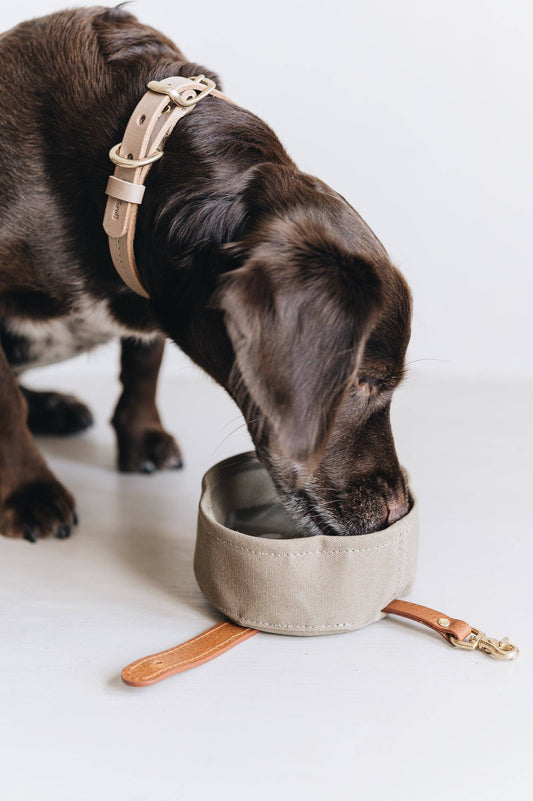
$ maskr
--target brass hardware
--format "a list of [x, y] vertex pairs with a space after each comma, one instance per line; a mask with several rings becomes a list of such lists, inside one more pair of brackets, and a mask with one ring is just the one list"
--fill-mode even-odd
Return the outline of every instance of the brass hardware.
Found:
[[[189, 107], [193, 106], [206, 96], [211, 93], [216, 86], [215, 82], [207, 78], [203, 74], [198, 76], [194, 76], [188, 79], [191, 83], [195, 83], [202, 87], [196, 96], [188, 99], [183, 98], [180, 93], [180, 89], [171, 87], [160, 81], [150, 81], [147, 85], [149, 90], [163, 94], [167, 94], [174, 103], [183, 107]], [[189, 86], [186, 88], [195, 88]]]
[[[158, 81], [152, 81], [148, 83], [148, 88], [155, 92], [168, 95], [170, 101], [161, 112], [163, 114], [170, 112], [172, 108], [172, 102], [183, 107], [190, 107], [195, 105], [199, 101], [205, 97], [215, 88], [216, 84], [202, 74], [188, 79], [192, 84], [197, 84], [199, 91], [195, 96], [187, 99], [181, 96], [179, 88], [173, 88]], [[163, 150], [157, 150], [153, 153], [141, 159], [125, 158], [118, 153], [122, 143], [119, 143], [109, 150], [109, 158], [115, 165], [126, 168], [133, 168], [133, 169], [151, 164], [161, 158], [163, 154]], [[185, 89], [190, 90], [194, 88], [189, 84]]]
[[448, 639], [452, 645], [463, 649], [472, 651], [478, 649], [497, 659], [509, 660], [513, 660], [517, 658], [519, 654], [519, 649], [514, 645], [509, 643], [508, 636], [500, 640], [488, 637], [483, 631], [472, 628], [472, 635], [463, 641], [458, 640], [453, 634], [448, 635]]
[[450, 624], [450, 620], [444, 617], [440, 617], [437, 622], [439, 626], [444, 627], [448, 627]]
[[157, 150], [152, 154], [141, 159], [131, 159], [122, 157], [117, 153], [123, 143], [119, 143], [110, 149], [109, 154], [110, 160], [117, 166], [128, 168], [136, 168], [145, 166], [154, 162], [161, 158], [163, 155], [163, 151]]

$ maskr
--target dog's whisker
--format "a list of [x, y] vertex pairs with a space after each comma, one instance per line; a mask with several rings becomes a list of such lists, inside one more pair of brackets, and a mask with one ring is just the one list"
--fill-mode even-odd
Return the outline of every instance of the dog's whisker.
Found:
[[452, 363], [452, 360], [433, 357], [426, 357], [422, 358], [416, 359], [406, 362], [406, 365], [409, 366], [417, 363], [431, 361], [431, 362], [448, 363]]
[[229, 438], [242, 429], [247, 427], [250, 424], [262, 419], [263, 418], [257, 418], [249, 421], [244, 421], [230, 432], [224, 438], [216, 447], [212, 452], [212, 455], [216, 453], [219, 449]]
[[242, 415], [240, 414], [238, 415], [224, 423], [223, 428], [225, 428], [234, 423], [238, 420], [242, 418]]
[[219, 443], [213, 450], [211, 453], [213, 456], [227, 440], [241, 429], [246, 427], [246, 423], [242, 423], [242, 424], [238, 426], [234, 429], [226, 436]]

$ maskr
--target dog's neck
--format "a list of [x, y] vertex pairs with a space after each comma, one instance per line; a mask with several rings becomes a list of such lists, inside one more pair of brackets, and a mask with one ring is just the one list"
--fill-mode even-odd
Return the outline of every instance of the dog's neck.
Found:
[[[93, 88], [94, 96], [86, 97], [87, 111], [85, 124], [80, 120], [62, 129], [60, 120], [55, 137], [58, 141], [70, 141], [70, 148], [51, 162], [51, 171], [68, 208], [76, 241], [76, 254], [86, 291], [95, 299], [106, 299], [113, 315], [124, 325], [144, 331], [160, 328], [217, 380], [224, 384], [223, 376], [218, 376], [219, 364], [210, 355], [210, 345], [202, 335], [217, 313], [209, 309], [209, 301], [221, 273], [228, 269], [220, 246], [241, 238], [248, 223], [247, 201], [244, 197], [252, 174], [261, 164], [281, 164], [294, 169], [294, 165], [269, 127], [245, 109], [208, 97], [175, 128], [164, 147], [164, 157], [153, 166], [146, 180], [146, 192], [138, 213], [135, 240], [135, 252], [140, 278], [150, 296], [149, 300], [138, 296], [126, 287], [114, 269], [102, 223], [106, 198], [104, 192], [109, 173], [109, 149], [121, 139], [132, 112], [150, 80], [181, 73], [190, 74], [202, 70], [196, 65], [169, 59], [151, 65], [129, 64], [127, 75], [114, 75]], [[62, 181], [62, 175], [77, 175], [77, 181]], [[75, 108], [77, 102], [74, 96], [63, 99]]]

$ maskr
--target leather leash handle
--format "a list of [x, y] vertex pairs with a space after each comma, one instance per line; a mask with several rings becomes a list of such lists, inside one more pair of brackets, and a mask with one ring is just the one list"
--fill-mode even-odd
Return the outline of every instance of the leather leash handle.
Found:
[[139, 687], [151, 685], [177, 673], [185, 671], [211, 660], [256, 634], [257, 630], [242, 627], [228, 621], [216, 625], [186, 642], [167, 650], [140, 659], [132, 663], [123, 669], [121, 676], [125, 683], [132, 686]]

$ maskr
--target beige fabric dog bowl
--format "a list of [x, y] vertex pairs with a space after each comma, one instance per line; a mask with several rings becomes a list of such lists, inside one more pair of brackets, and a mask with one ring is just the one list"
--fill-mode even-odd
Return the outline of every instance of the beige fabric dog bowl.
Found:
[[[386, 529], [372, 534], [340, 537], [323, 535], [300, 537], [282, 509], [272, 480], [253, 452], [226, 459], [213, 467], [204, 476], [199, 511], [194, 568], [199, 587], [206, 598], [230, 619], [244, 626], [270, 632], [305, 636], [329, 634], [358, 629], [383, 617], [382, 609], [390, 602], [409, 593], [415, 578], [418, 543], [418, 511], [415, 499], [407, 515]], [[234, 528], [246, 528], [248, 533]]]
[[518, 656], [518, 648], [505, 638], [499, 641], [466, 623], [434, 609], [398, 599], [410, 591], [415, 576], [418, 541], [417, 501], [411, 496], [411, 509], [407, 515], [383, 531], [361, 536], [301, 536], [283, 509], [270, 478], [253, 453], [244, 453], [217, 464], [205, 474], [200, 502], [195, 560], [195, 572], [200, 588], [207, 599], [230, 619], [221, 621], [189, 640], [171, 648], [139, 659], [125, 667], [121, 674], [125, 684], [140, 687], [156, 683], [169, 676], [203, 664], [262, 631], [305, 636], [331, 634], [361, 628], [389, 614], [398, 615], [427, 625], [453, 645], [472, 651], [478, 649], [500, 659], [513, 660]]

